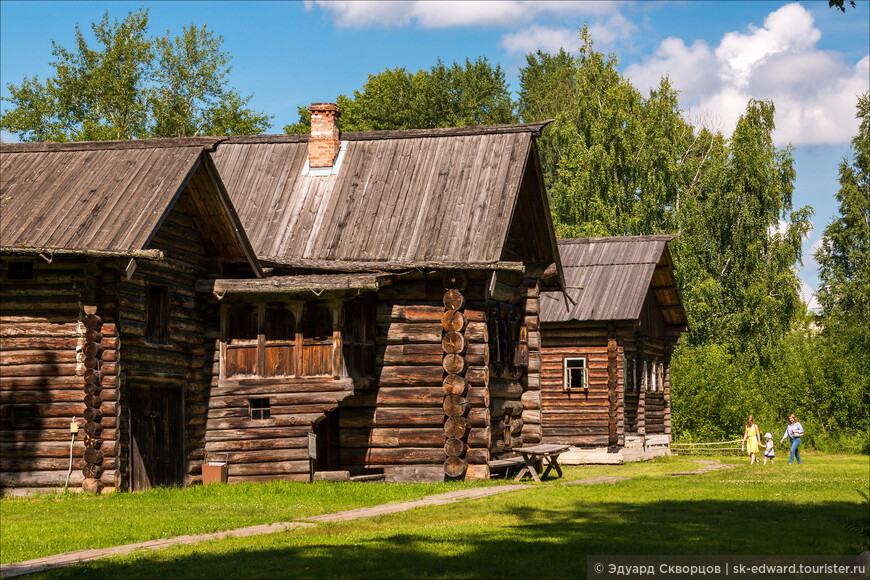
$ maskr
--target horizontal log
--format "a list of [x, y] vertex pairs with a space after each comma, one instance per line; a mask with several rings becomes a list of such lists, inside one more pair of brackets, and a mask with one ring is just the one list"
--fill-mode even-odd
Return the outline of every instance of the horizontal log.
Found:
[[309, 471], [304, 472], [284, 473], [260, 475], [236, 475], [228, 476], [227, 484], [248, 483], [257, 483], [275, 481], [309, 482]]
[[[70, 451], [69, 441], [9, 441], [3, 440], [0, 444], [0, 457], [18, 458], [35, 457], [51, 458], [64, 457], [68, 459]], [[101, 440], [100, 449], [105, 456], [114, 456], [117, 452], [117, 442]], [[73, 445], [73, 457], [82, 457], [85, 449], [83, 441], [79, 438]]]
[[[38, 488], [49, 487], [63, 487], [65, 483], [67, 474], [67, 465], [61, 470], [35, 470], [31, 469], [26, 471], [6, 472], [0, 473], [0, 487], [16, 489], [30, 487]], [[80, 487], [83, 477], [80, 470], [74, 470], [70, 476], [69, 482], [71, 487]]]
[[521, 402], [525, 410], [539, 410], [541, 407], [541, 391], [524, 391], [521, 396]]
[[442, 387], [382, 387], [374, 391], [361, 392], [346, 399], [343, 404], [348, 407], [354, 406], [366, 407], [438, 407], [442, 405], [444, 394]]
[[541, 410], [524, 410], [521, 415], [523, 421], [527, 424], [541, 424]]
[[487, 343], [489, 339], [487, 326], [485, 322], [468, 322], [464, 332], [464, 336], [467, 342], [472, 343]]
[[[33, 457], [26, 458], [4, 458], [0, 459], [0, 471], [5, 472], [17, 472], [29, 470], [36, 471], [40, 471], [63, 470], [64, 474], [68, 471], [69, 461], [68, 457], [53, 458]], [[103, 469], [114, 469], [116, 465], [116, 459], [113, 457], [107, 457], [102, 460]], [[85, 465], [85, 460], [81, 457], [74, 457], [73, 462], [73, 467], [74, 471], [80, 471]]]
[[421, 304], [413, 302], [382, 302], [377, 305], [376, 312], [376, 320], [378, 323], [391, 322], [408, 322], [412, 323], [427, 322], [440, 322], [444, 311], [443, 307], [439, 304]]
[[540, 311], [540, 299], [536, 298], [527, 298], [520, 301], [520, 307], [523, 312], [527, 315], [538, 315]]
[[441, 385], [444, 377], [444, 370], [439, 366], [383, 366], [380, 370], [377, 376], [378, 383], [382, 386], [405, 386], [409, 387], [420, 386], [432, 386]]
[[467, 369], [465, 373], [465, 379], [469, 386], [479, 387], [480, 386], [487, 387], [490, 381], [489, 372], [489, 367], [483, 366], [472, 366]]
[[520, 382], [524, 389], [525, 390], [540, 390], [541, 386], [541, 375], [538, 373], [526, 373], [521, 377]]
[[[335, 403], [348, 397], [345, 391], [326, 391], [324, 392], [278, 393], [269, 394], [270, 404], [277, 407], [286, 406], [325, 403]], [[224, 396], [213, 396], [208, 399], [207, 408], [217, 409], [222, 408], [248, 408], [250, 396], [226, 395]], [[195, 407], [187, 406], [187, 413], [191, 412]]]
[[442, 447], [445, 440], [444, 430], [440, 428], [388, 428], [354, 429], [340, 429], [339, 436], [340, 447], [372, 447], [383, 448], [406, 447]]
[[251, 427], [235, 429], [229, 428], [218, 430], [213, 428], [204, 432], [204, 439], [206, 446], [209, 442], [240, 441], [257, 439], [305, 437], [311, 430], [310, 425], [296, 425], [294, 426], [283, 426]]
[[490, 479], [490, 469], [488, 464], [483, 465], [468, 465], [464, 476], [466, 481], [471, 481], [486, 480]]
[[6, 337], [3, 332], [0, 336], [3, 336], [2, 345], [3, 351], [20, 351], [45, 350], [49, 351], [58, 350], [70, 350], [74, 351], [81, 341], [81, 338], [77, 336], [57, 337], [36, 337], [30, 336]]
[[467, 443], [471, 447], [482, 447], [489, 448], [492, 436], [491, 427], [482, 427], [478, 428], [470, 429], [468, 433]]
[[209, 441], [204, 443], [205, 458], [212, 460], [223, 460], [226, 452], [251, 451], [278, 449], [290, 449], [307, 448], [308, 442], [308, 437], [288, 437], [284, 438], [254, 439], [244, 439], [224, 441]]
[[468, 391], [466, 398], [470, 407], [489, 407], [490, 403], [490, 390], [485, 387], [471, 387]]
[[489, 427], [491, 415], [489, 408], [478, 408], [470, 408], [467, 417], [467, 424], [472, 428]]
[[435, 366], [440, 365], [443, 357], [441, 345], [437, 343], [429, 344], [413, 344], [383, 345], [376, 348], [376, 363], [380, 365], [393, 365], [398, 366], [421, 365], [426, 365]]
[[465, 457], [468, 464], [488, 464], [490, 459], [490, 452], [489, 448], [477, 447], [473, 448], [468, 448]]
[[[61, 428], [46, 430], [37, 429], [33, 430], [18, 429], [14, 430], [0, 430], [0, 440], [5, 443], [20, 442], [30, 442], [51, 441], [64, 442], [67, 447], [67, 453], [70, 438], [69, 425], [69, 421], [67, 421], [65, 427]], [[114, 440], [116, 437], [116, 429], [104, 429], [99, 437], [105, 441]]]
[[489, 346], [485, 343], [467, 343], [466, 346], [465, 356], [467, 364], [471, 366], [488, 366], [490, 362]]
[[218, 458], [225, 458], [229, 464], [243, 464], [300, 460], [305, 460], [309, 459], [307, 446], [300, 448], [257, 450], [244, 450], [228, 452], [222, 454], [218, 454]]
[[305, 460], [272, 462], [264, 463], [252, 463], [236, 464], [230, 463], [228, 466], [228, 475], [234, 476], [243, 475], [271, 475], [292, 474], [294, 473], [305, 474], [307, 480], [309, 470], [309, 460], [305, 459]]
[[419, 448], [403, 447], [401, 448], [342, 448], [341, 453], [342, 464], [351, 465], [408, 465], [444, 462], [447, 458], [444, 448]]
[[396, 323], [376, 324], [378, 343], [383, 344], [422, 343], [440, 343], [442, 336], [442, 330], [440, 322], [436, 323]]
[[291, 393], [306, 392], [353, 391], [353, 382], [350, 378], [336, 379], [329, 378], [315, 379], [298, 379], [284, 378], [282, 379], [250, 379], [234, 381], [230, 380], [221, 381], [219, 386], [212, 386], [211, 391], [211, 396], [238, 395], [249, 395], [270, 394], [276, 392]]
[[511, 400], [492, 398], [490, 407], [491, 415], [494, 417], [498, 417], [506, 415], [516, 416], [520, 416], [523, 408], [521, 403], [515, 400]]
[[442, 427], [444, 423], [444, 414], [442, 408], [409, 407], [411, 408], [340, 408], [339, 417], [339, 426], [344, 427]]
[[[79, 388], [69, 388], [71, 389], [53, 390], [24, 390], [4, 391], [0, 392], [0, 405], [11, 404], [15, 403], [20, 404], [47, 403], [82, 403], [84, 399], [84, 392]], [[115, 389], [101, 389], [101, 397], [107, 401], [114, 399]]]
[[490, 393], [493, 398], [512, 399], [519, 399], [523, 394], [523, 390], [522, 386], [519, 382], [500, 379], [490, 379], [489, 388]]
[[[266, 420], [260, 420], [256, 422], [259, 426], [266, 427], [290, 427], [298, 425], [311, 425], [323, 416], [322, 412], [314, 413], [300, 413], [278, 417], [274, 416]], [[205, 424], [206, 429], [236, 429], [250, 427], [252, 422], [247, 416], [243, 417], [224, 418], [208, 419]]]
[[[300, 422], [299, 417], [304, 417], [315, 416], [315, 420], [317, 419], [316, 415], [325, 413], [327, 411], [336, 408], [337, 404], [333, 403], [320, 403], [316, 404], [302, 405], [279, 406], [273, 405], [270, 407], [271, 413], [271, 418], [279, 422], [296, 420], [296, 422]], [[227, 408], [209, 409], [207, 415], [209, 420], [213, 419], [228, 418], [248, 418], [250, 413], [247, 406], [243, 408], [235, 407]], [[257, 419], [257, 423], [261, 422]]]

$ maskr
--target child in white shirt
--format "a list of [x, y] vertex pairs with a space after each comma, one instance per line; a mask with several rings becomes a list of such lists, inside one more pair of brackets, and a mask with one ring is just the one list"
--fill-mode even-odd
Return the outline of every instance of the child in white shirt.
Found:
[[767, 465], [768, 458], [772, 466], [775, 455], [774, 447], [774, 443], [771, 432], [765, 433], [766, 447], [764, 453], [764, 465]]

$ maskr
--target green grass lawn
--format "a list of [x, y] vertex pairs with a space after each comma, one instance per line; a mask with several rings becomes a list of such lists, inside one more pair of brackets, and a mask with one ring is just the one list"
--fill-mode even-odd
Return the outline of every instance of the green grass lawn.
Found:
[[[213, 578], [292, 577], [375, 578], [586, 577], [586, 555], [601, 554], [858, 554], [868, 546], [859, 529], [870, 519], [867, 503], [857, 490], [869, 491], [870, 463], [867, 456], [830, 456], [807, 454], [804, 466], [749, 467], [743, 459], [727, 459], [738, 467], [700, 475], [673, 477], [668, 474], [700, 467], [686, 459], [666, 459], [642, 464], [566, 468], [566, 480], [612, 474], [633, 479], [613, 484], [563, 486], [546, 482], [527, 490], [443, 506], [422, 508], [399, 514], [249, 538], [228, 539], [105, 560], [46, 573], [47, 577], [165, 577]], [[47, 498], [36, 501], [2, 500], [0, 534], [4, 562], [24, 559], [52, 552], [275, 521], [459, 489], [459, 484], [392, 486], [373, 484], [280, 485], [196, 488], [97, 498]], [[80, 525], [83, 520], [108, 522], [112, 528], [98, 533]], [[786, 534], [791, 529], [803, 530], [798, 536]]]

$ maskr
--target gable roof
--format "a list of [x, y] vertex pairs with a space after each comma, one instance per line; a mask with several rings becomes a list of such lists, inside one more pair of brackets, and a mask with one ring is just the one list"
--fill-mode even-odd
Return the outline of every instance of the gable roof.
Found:
[[[213, 157], [260, 260], [293, 267], [329, 269], [329, 264], [339, 262], [389, 266], [427, 263], [456, 264], [498, 264], [509, 232], [529, 161], [535, 155], [534, 140], [546, 123], [520, 125], [350, 133], [341, 133], [344, 151], [339, 170], [331, 176], [303, 176], [308, 150], [308, 135], [286, 135], [231, 137], [221, 143]], [[535, 205], [542, 205], [549, 234], [542, 252], [559, 262], [546, 197], [538, 190]]]
[[189, 191], [199, 214], [195, 224], [225, 257], [247, 259], [258, 276], [261, 271], [237, 215], [206, 150], [216, 142], [216, 138], [189, 138], [73, 143], [2, 144], [0, 150], [0, 249], [19, 250], [31, 248], [69, 252], [90, 251], [122, 253], [144, 251], [183, 191]]
[[566, 291], [574, 303], [568, 302], [568, 309], [562, 292], [544, 292], [541, 301], [541, 322], [633, 320], [639, 319], [648, 291], [652, 289], [667, 325], [681, 327], [687, 326], [687, 318], [673, 272], [673, 263], [667, 245], [676, 235], [643, 236], [561, 239], [558, 244], [565, 275]]

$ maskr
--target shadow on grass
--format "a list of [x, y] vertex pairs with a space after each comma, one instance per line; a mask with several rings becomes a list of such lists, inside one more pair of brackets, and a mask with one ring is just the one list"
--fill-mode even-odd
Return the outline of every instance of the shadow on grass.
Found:
[[[428, 522], [422, 517], [393, 524], [386, 520], [363, 521], [247, 539], [208, 543], [190, 548], [143, 553], [130, 560], [104, 561], [49, 572], [49, 578], [353, 578], [586, 578], [586, 555], [641, 554], [858, 554], [866, 543], [849, 523], [861, 517], [859, 504], [844, 502], [791, 505], [753, 501], [663, 501], [635, 505], [620, 503], [576, 504], [562, 511], [503, 506], [485, 514], [464, 519], [460, 507], [443, 519]], [[788, 529], [803, 532], [788, 539]]]

